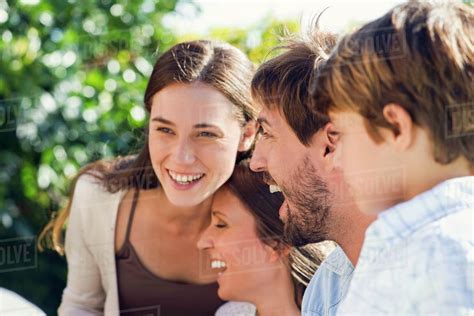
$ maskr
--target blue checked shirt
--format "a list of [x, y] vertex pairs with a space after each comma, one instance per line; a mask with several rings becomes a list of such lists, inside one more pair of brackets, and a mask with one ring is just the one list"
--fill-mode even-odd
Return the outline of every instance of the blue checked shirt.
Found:
[[474, 176], [469, 176], [446, 181], [406, 202], [397, 205], [380, 214], [378, 219], [368, 228], [357, 266], [352, 279], [346, 299], [340, 305], [338, 315], [474, 315]]
[[349, 287], [350, 280], [354, 269], [352, 264], [347, 257], [341, 248], [337, 246], [322, 263], [311, 280], [304, 294], [302, 305], [302, 316], [316, 316], [325, 315], [323, 316], [335, 315], [339, 304], [346, 294]]

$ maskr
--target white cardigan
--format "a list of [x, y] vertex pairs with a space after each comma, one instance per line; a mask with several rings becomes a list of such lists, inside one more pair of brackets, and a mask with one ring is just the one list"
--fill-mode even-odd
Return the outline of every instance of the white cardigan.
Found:
[[[115, 256], [115, 230], [118, 207], [126, 191], [120, 191], [114, 194], [107, 192], [101, 185], [99, 180], [89, 175], [83, 175], [77, 181], [72, 202], [65, 242], [66, 257], [68, 264], [67, 286], [64, 290], [61, 304], [58, 310], [59, 315], [75, 316], [92, 315], [120, 315], [119, 306]], [[255, 315], [255, 308], [251, 303], [235, 302], [228, 302], [220, 307], [216, 312], [216, 316], [246, 316]]]
[[83, 175], [77, 181], [72, 202], [68, 226], [66, 233], [65, 248], [68, 267], [67, 285], [63, 293], [62, 302], [58, 310], [58, 315], [119, 315], [118, 288], [117, 284], [114, 241], [115, 237], [115, 229], [118, 207], [120, 202], [126, 191], [120, 191], [114, 194], [108, 192], [100, 185], [100, 181], [89, 175]]

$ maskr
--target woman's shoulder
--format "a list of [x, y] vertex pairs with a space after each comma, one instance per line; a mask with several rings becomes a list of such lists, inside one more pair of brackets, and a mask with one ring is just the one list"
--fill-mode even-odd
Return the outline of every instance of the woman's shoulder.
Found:
[[105, 205], [109, 203], [114, 202], [118, 199], [120, 199], [127, 190], [119, 190], [115, 192], [111, 192], [108, 188], [103, 178], [99, 173], [92, 171], [88, 171], [87, 173], [81, 174], [77, 179], [73, 191], [72, 200], [83, 205], [91, 205], [91, 203], [97, 205]]
[[[76, 180], [72, 194], [70, 197], [70, 209], [68, 231], [72, 231], [70, 226], [74, 225], [83, 227], [87, 227], [87, 231], [91, 234], [84, 238], [93, 243], [97, 243], [98, 238], [108, 238], [110, 231], [112, 231], [115, 224], [116, 216], [121, 200], [126, 191], [109, 192], [101, 177], [89, 172], [87, 172], [80, 175]], [[108, 227], [112, 227], [112, 230], [106, 229]]]
[[98, 172], [94, 171], [88, 171], [88, 172], [81, 174], [77, 179], [74, 189], [74, 195], [89, 195], [93, 194], [94, 195], [102, 192], [106, 193], [105, 187], [103, 186], [103, 182], [101, 176]]
[[220, 308], [216, 311], [215, 316], [255, 316], [256, 314], [256, 308], [253, 304], [246, 302], [240, 302], [232, 301], [226, 303], [219, 307]]
[[109, 160], [100, 160], [86, 165], [81, 171], [76, 181], [74, 192], [81, 193], [90, 192], [88, 193], [103, 194], [107, 194], [112, 195], [120, 191], [126, 190], [129, 186], [129, 180], [130, 176], [125, 172], [132, 162], [133, 162], [134, 156], [127, 156], [125, 157], [119, 157]]

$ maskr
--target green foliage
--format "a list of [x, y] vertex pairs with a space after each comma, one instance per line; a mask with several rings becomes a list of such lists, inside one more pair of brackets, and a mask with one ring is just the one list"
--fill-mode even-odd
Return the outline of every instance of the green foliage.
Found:
[[[208, 37], [214, 39], [225, 41], [239, 48], [246, 53], [249, 57], [257, 66], [278, 53], [274, 48], [280, 45], [282, 39], [289, 35], [296, 33], [300, 30], [299, 24], [295, 21], [279, 21], [268, 17], [254, 25], [244, 29], [225, 27], [214, 28], [209, 31]], [[177, 40], [188, 40], [200, 38], [201, 36], [192, 33], [188, 34], [182, 35]]]
[[[139, 145], [137, 139], [146, 120], [142, 105], [143, 92], [157, 52], [163, 51], [175, 42], [175, 36], [160, 23], [164, 15], [174, 10], [177, 0], [146, 0], [100, 1], [84, 0], [0, 1], [0, 208], [0, 247], [10, 238], [36, 236], [48, 220], [52, 210], [57, 210], [64, 204], [70, 178], [84, 165], [93, 160], [132, 152]], [[53, 252], [38, 253], [36, 264], [28, 269], [17, 271], [6, 269], [0, 258], [0, 286], [12, 289], [38, 305], [48, 314], [55, 314], [66, 279], [65, 260]]]
[[[40, 0], [0, 1], [0, 249], [11, 238], [36, 237], [54, 212], [66, 204], [69, 181], [82, 166], [96, 159], [132, 153], [141, 146], [143, 129], [147, 119], [143, 106], [143, 95], [156, 56], [178, 41], [202, 37], [193, 35], [177, 36], [162, 25], [162, 17], [175, 9], [177, 0], [100, 0]], [[38, 254], [33, 266], [19, 271], [7, 270], [0, 257], [0, 286], [11, 289], [39, 306], [49, 315], [55, 314], [66, 279], [65, 259], [49, 250]], [[285, 28], [294, 33], [299, 28], [295, 22], [280, 22], [266, 19], [249, 29], [218, 28], [210, 31], [209, 37], [230, 42], [245, 51], [257, 65], [269, 57], [270, 50], [278, 44]]]

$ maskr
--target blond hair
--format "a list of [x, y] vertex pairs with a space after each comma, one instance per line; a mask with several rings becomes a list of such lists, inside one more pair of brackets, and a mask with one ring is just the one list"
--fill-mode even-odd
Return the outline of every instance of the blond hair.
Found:
[[474, 91], [474, 8], [457, 2], [440, 3], [411, 1], [394, 8], [380, 18], [363, 26], [357, 31], [344, 37], [324, 65], [318, 70], [312, 87], [313, 101], [313, 110], [318, 113], [342, 110], [353, 110], [365, 117], [369, 133], [376, 141], [381, 142], [378, 127], [396, 129], [383, 117], [383, 107], [391, 102], [402, 106], [410, 115], [414, 123], [426, 129], [429, 133], [434, 145], [434, 156], [436, 161], [443, 164], [449, 163], [460, 156], [466, 157], [472, 166], [474, 159], [474, 127], [465, 114], [472, 116]]

